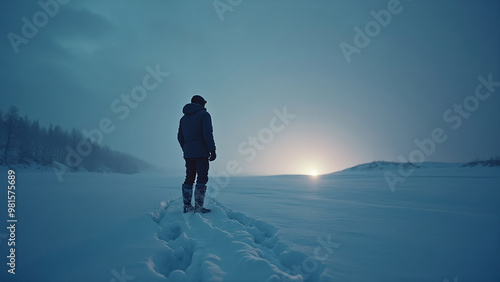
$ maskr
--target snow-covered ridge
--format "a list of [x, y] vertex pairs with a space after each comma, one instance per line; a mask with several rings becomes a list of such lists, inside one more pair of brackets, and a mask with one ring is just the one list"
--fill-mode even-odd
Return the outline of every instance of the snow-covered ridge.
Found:
[[207, 214], [191, 213], [182, 214], [182, 202], [181, 198], [162, 202], [162, 208], [151, 214], [153, 220], [159, 225], [155, 236], [165, 243], [165, 249], [150, 259], [149, 268], [159, 276], [167, 278], [171, 281], [329, 281], [325, 267], [319, 264], [313, 273], [297, 273], [297, 267], [302, 266], [307, 257], [305, 254], [291, 250], [279, 240], [277, 228], [265, 222], [253, 219], [241, 213], [231, 211], [215, 200], [209, 200], [212, 212]]
[[455, 168], [478, 167], [496, 167], [500, 166], [500, 159], [490, 159], [490, 160], [467, 162], [469, 163], [456, 163], [434, 162], [408, 163], [394, 162], [380, 161], [376, 161], [369, 163], [362, 164], [343, 170], [337, 173], [344, 172], [352, 172], [369, 171], [392, 170], [401, 168], [408, 169], [427, 169], [450, 168]]
[[500, 159], [498, 158], [496, 159], [492, 159], [485, 161], [473, 161], [462, 165], [462, 167], [466, 167], [483, 166], [492, 167], [496, 167], [500, 166]]

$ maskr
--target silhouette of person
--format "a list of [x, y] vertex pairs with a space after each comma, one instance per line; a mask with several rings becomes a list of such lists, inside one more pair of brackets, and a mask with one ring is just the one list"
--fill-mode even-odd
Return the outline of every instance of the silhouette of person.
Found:
[[[216, 149], [213, 134], [213, 130], [211, 117], [204, 106], [207, 102], [204, 98], [198, 95], [194, 95], [191, 100], [191, 103], [187, 104], [183, 107], [183, 112], [184, 116], [180, 119], [180, 123], [178, 133], [178, 140], [183, 152], [183, 156], [185, 160], [186, 172], [185, 182], [182, 186], [182, 193], [184, 205], [184, 213], [191, 211], [205, 213], [212, 211], [203, 207], [208, 178], [209, 162], [216, 160]], [[195, 179], [196, 177], [195, 202], [194, 208], [191, 203]]]

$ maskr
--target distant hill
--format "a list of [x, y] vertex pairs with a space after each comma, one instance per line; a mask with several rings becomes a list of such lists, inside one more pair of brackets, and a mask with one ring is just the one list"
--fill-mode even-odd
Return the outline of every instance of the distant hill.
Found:
[[500, 158], [493, 158], [489, 160], [478, 160], [465, 163], [454, 163], [436, 162], [408, 163], [393, 162], [381, 161], [376, 161], [369, 163], [361, 164], [332, 174], [352, 172], [371, 171], [375, 171], [396, 170], [402, 167], [405, 169], [412, 168], [416, 169], [433, 168], [450, 168], [454, 167], [458, 168], [463, 167], [463, 168], [470, 167], [500, 167]]
[[496, 167], [500, 166], [500, 158], [493, 158], [489, 160], [477, 161], [468, 162], [468, 163], [461, 165], [464, 167], [468, 167], [483, 166], [492, 167]]

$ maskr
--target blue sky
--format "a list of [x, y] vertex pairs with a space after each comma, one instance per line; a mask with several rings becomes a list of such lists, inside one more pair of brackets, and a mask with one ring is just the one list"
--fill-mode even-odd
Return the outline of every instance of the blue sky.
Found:
[[[19, 106], [21, 113], [39, 119], [42, 124], [59, 124], [65, 128], [95, 129], [103, 118], [109, 118], [115, 127], [114, 131], [104, 135], [104, 143], [114, 149], [127, 152], [179, 174], [183, 171], [182, 153], [175, 137], [183, 105], [196, 93], [208, 100], [207, 109], [212, 115], [219, 159], [212, 164], [212, 173], [227, 170], [227, 164], [234, 160], [241, 168], [241, 174], [283, 174], [336, 171], [359, 163], [381, 160], [395, 161], [401, 157], [408, 158], [418, 147], [414, 141], [430, 139], [435, 128], [441, 128], [448, 138], [437, 145], [424, 160], [455, 162], [500, 155], [500, 113], [500, 86], [484, 100], [473, 99], [479, 76], [500, 82], [500, 39], [498, 34], [500, 1], [266, 1], [262, 0], [224, 1], [225, 5], [238, 4], [219, 15], [212, 1], [70, 1], [66, 4], [44, 0], [43, 3], [58, 3], [58, 8], [27, 42], [14, 47], [8, 34], [23, 36], [23, 16], [32, 24], [34, 15], [43, 10], [37, 1], [2, 2], [0, 57], [2, 64], [0, 107], [4, 112], [10, 105]], [[148, 67], [170, 73], [133, 108], [123, 120], [111, 107], [116, 98], [122, 107], [122, 94], [129, 95], [134, 88], [143, 84]], [[342, 41], [355, 47], [356, 26], [362, 30], [374, 20], [371, 11], [389, 10], [388, 6], [397, 7], [399, 12], [391, 15], [390, 22], [373, 34], [368, 45], [351, 55], [349, 63], [340, 47]], [[285, 124], [273, 118], [286, 107], [288, 114], [296, 116]], [[453, 106], [468, 103], [467, 119], [459, 114]], [[248, 136], [256, 136], [259, 144], [252, 147]], [[279, 131], [268, 130], [273, 119]], [[447, 122], [442, 115], [451, 108]], [[454, 130], [458, 118], [462, 123]]]

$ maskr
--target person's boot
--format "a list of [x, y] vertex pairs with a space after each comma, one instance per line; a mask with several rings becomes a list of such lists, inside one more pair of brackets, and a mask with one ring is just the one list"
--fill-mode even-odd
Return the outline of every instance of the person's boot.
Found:
[[183, 184], [182, 187], [182, 192], [184, 207], [183, 212], [186, 213], [194, 210], [194, 208], [191, 204], [191, 202], [193, 191], [193, 185], [187, 184]]
[[195, 205], [194, 212], [208, 213], [212, 211], [211, 210], [203, 207], [204, 202], [205, 194], [207, 187], [205, 184], [196, 184], [195, 197]]

